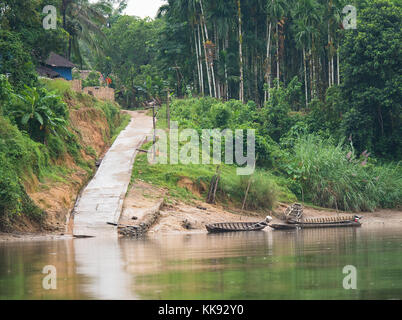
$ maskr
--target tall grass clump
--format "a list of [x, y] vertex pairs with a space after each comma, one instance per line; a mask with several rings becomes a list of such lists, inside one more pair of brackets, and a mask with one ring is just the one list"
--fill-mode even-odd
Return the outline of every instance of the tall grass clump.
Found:
[[245, 204], [245, 209], [254, 210], [268, 209], [270, 210], [274, 207], [280, 193], [279, 187], [274, 180], [273, 176], [262, 170], [257, 170], [253, 175], [247, 176], [238, 176], [234, 170], [229, 174], [222, 174], [222, 181], [220, 187], [222, 191], [221, 195], [224, 201], [228, 198], [241, 207], [245, 198], [247, 192], [247, 198]]
[[402, 197], [402, 172], [399, 164], [376, 165], [369, 157], [369, 153], [365, 152], [360, 156], [356, 155], [352, 146], [346, 146], [342, 143], [335, 145], [331, 139], [324, 139], [315, 135], [306, 135], [299, 138], [287, 156], [288, 160], [285, 166], [286, 171], [296, 183], [293, 188], [300, 186], [300, 190], [294, 190], [306, 200], [320, 206], [350, 211], [372, 211], [378, 208], [388, 208], [400, 206]]
[[58, 95], [63, 96], [67, 93], [71, 93], [71, 84], [70, 82], [63, 79], [53, 79], [53, 80], [41, 78], [40, 81], [41, 84], [50, 91], [56, 92]]

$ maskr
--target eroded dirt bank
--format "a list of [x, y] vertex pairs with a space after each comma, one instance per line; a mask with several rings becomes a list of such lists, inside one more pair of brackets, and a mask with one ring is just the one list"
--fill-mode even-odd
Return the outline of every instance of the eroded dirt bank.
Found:
[[[108, 122], [102, 111], [91, 108], [82, 108], [77, 110], [70, 110], [70, 121], [74, 130], [77, 132], [82, 146], [81, 155], [83, 159], [92, 165], [92, 172], [88, 172], [76, 164], [74, 160], [68, 154], [60, 164], [67, 167], [70, 173], [63, 181], [45, 181], [38, 186], [35, 190], [28, 193], [32, 200], [42, 209], [47, 213], [42, 228], [51, 232], [69, 232], [68, 226], [66, 225], [69, 221], [69, 215], [74, 206], [78, 194], [83, 186], [86, 184], [93, 174], [95, 167], [96, 158], [101, 158], [109, 147], [110, 131]], [[94, 150], [96, 155], [89, 152], [83, 150]]]

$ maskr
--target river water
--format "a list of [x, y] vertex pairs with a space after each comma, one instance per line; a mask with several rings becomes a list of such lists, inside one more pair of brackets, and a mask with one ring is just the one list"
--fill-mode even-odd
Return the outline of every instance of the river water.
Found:
[[[0, 243], [0, 299], [402, 299], [402, 233], [400, 229], [368, 229], [360, 228], [302, 230], [285, 232], [281, 231], [255, 232], [211, 235], [205, 234], [179, 234], [152, 236], [140, 240], [119, 239], [70, 239], [66, 240]], [[43, 280], [46, 275], [42, 273], [44, 266], [55, 266], [57, 290], [44, 290]], [[356, 283], [357, 289], [346, 290], [343, 285], [345, 275], [342, 270], [349, 265], [354, 266], [357, 272]]]

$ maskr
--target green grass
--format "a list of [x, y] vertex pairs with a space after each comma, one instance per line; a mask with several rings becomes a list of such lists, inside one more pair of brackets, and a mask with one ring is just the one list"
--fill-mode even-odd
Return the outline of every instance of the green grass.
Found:
[[[252, 176], [238, 176], [236, 172], [237, 166], [222, 164], [220, 168], [221, 176], [217, 192], [217, 201], [222, 204], [241, 208], [250, 178], [251, 180], [249, 192], [245, 208], [251, 210], [261, 210], [272, 209], [277, 201], [291, 202], [296, 200], [295, 196], [283, 182], [287, 179], [276, 176], [267, 170], [257, 169]], [[138, 154], [133, 170], [132, 183], [138, 178], [157, 186], [167, 188], [170, 196], [186, 201], [191, 201], [199, 197], [179, 185], [180, 180], [187, 179], [191, 180], [196, 189], [201, 193], [201, 199], [205, 201], [212, 178], [216, 174], [217, 165], [193, 164], [186, 165], [182, 164], [167, 165], [161, 164], [149, 165], [146, 154]], [[212, 99], [189, 99], [187, 100], [174, 100], [171, 105], [171, 120], [179, 122], [181, 128], [192, 128], [199, 129], [199, 110], [211, 108], [211, 103], [217, 103]], [[158, 112], [157, 129], [167, 129], [166, 112], [165, 104]], [[149, 148], [152, 143], [148, 143], [143, 149]], [[196, 116], [197, 121], [192, 122]], [[217, 119], [220, 111], [216, 114]]]
[[[191, 202], [195, 199], [205, 200], [207, 196], [208, 191], [212, 178], [216, 174], [217, 165], [193, 164], [149, 164], [147, 154], [141, 153], [137, 155], [133, 170], [131, 183], [133, 183], [138, 179], [145, 181], [159, 187], [167, 188], [170, 196], [186, 202]], [[249, 179], [252, 179], [246, 204], [246, 209], [255, 210], [264, 210], [273, 208], [277, 200], [289, 202], [295, 200], [295, 196], [284, 186], [280, 187], [277, 182], [281, 179], [266, 171], [257, 169], [255, 173], [251, 176], [238, 176], [236, 172], [237, 167], [233, 165], [227, 165], [223, 164], [220, 166], [221, 178], [218, 186], [217, 195], [217, 201], [222, 204], [241, 208], [248, 184]], [[192, 181], [193, 185], [201, 195], [201, 198], [185, 188], [180, 186], [179, 182], [184, 179], [188, 179]], [[141, 148], [147, 150], [152, 146], [151, 141]]]
[[67, 93], [71, 92], [71, 86], [70, 82], [67, 81], [62, 79], [56, 79], [52, 80], [48, 79], [42, 79], [44, 78], [40, 79], [40, 83], [46, 87], [49, 91], [55, 91], [58, 95], [63, 96]]
[[121, 131], [125, 129], [129, 123], [130, 123], [131, 119], [130, 115], [126, 114], [122, 114], [120, 118], [120, 125], [119, 125], [116, 127], [110, 140], [112, 144], [118, 136], [121, 132]]

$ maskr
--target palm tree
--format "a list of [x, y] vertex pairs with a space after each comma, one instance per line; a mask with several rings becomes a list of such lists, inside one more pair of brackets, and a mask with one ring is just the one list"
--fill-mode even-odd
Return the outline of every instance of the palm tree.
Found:
[[203, 1], [199, 0], [199, 3], [201, 11], [201, 28], [203, 32], [204, 42], [204, 51], [207, 67], [207, 73], [209, 77], [210, 84], [210, 88], [212, 87], [212, 90], [210, 89], [210, 93], [213, 97], [217, 97], [215, 76], [214, 65], [213, 56], [214, 58], [213, 49], [213, 44], [210, 40], [208, 33], [208, 30], [206, 22], [206, 18], [203, 5]]
[[312, 30], [311, 26], [307, 25], [305, 20], [297, 20], [296, 23], [296, 41], [298, 48], [302, 48], [303, 56], [304, 81], [305, 93], [305, 103], [307, 108], [307, 106], [309, 101], [308, 94], [307, 68], [307, 64], [306, 51], [307, 48], [311, 47], [311, 36]]
[[102, 14], [102, 13], [96, 5], [92, 4], [87, 0], [62, 0], [61, 7], [63, 27], [70, 35], [66, 56], [69, 60], [73, 50], [82, 65], [82, 59], [80, 49], [79, 40], [83, 41], [98, 52], [100, 51], [100, 46], [97, 40], [97, 36], [104, 36], [100, 27], [106, 23], [106, 19]]
[[[331, 61], [331, 81], [333, 86], [335, 83], [334, 55], [336, 51], [337, 58], [337, 84], [340, 85], [340, 67], [339, 62], [340, 64], [339, 53], [339, 35], [337, 32], [341, 23], [342, 18], [341, 8], [343, 7], [342, 0], [331, 0], [330, 3], [328, 21], [329, 19], [329, 29], [330, 47], [329, 46]], [[335, 47], [335, 43], [338, 45]]]
[[239, 95], [239, 99], [243, 104], [244, 102], [244, 84], [243, 63], [243, 52], [242, 48], [243, 40], [242, 28], [241, 7], [241, 1], [237, 0], [238, 12], [238, 24], [239, 44], [239, 57], [240, 67], [239, 65], [240, 70], [240, 74]]
[[275, 25], [276, 27], [276, 40], [277, 68], [276, 66], [277, 72], [277, 83], [279, 87], [280, 73], [279, 46], [279, 34], [278, 25], [281, 19], [285, 14], [287, 10], [287, 2], [284, 0], [267, 0], [267, 19], [269, 19], [267, 37], [267, 50], [266, 54], [267, 62], [266, 81], [268, 85], [268, 90], [265, 96], [265, 102], [269, 96], [269, 90], [271, 83], [271, 64], [272, 60], [270, 50], [271, 52], [271, 40], [272, 26]]
[[[302, 39], [304, 43], [304, 60], [307, 54], [306, 50], [308, 50], [309, 65], [310, 77], [310, 89], [311, 97], [315, 97], [316, 91], [316, 83], [315, 79], [316, 75], [316, 63], [315, 59], [316, 51], [315, 42], [316, 38], [319, 33], [319, 28], [321, 20], [321, 8], [316, 0], [299, 0], [297, 4], [293, 13], [293, 16], [296, 21], [298, 31], [296, 32], [300, 35], [296, 38]], [[309, 39], [307, 40], [306, 35]], [[306, 73], [306, 67], [305, 70]]]
[[[217, 0], [210, 2], [209, 13], [209, 17], [213, 23], [216, 49], [217, 69], [217, 88], [218, 98], [223, 96], [228, 100], [228, 85], [227, 52], [229, 45], [229, 36], [234, 27], [236, 22], [234, 18], [237, 12], [236, 5], [232, 2], [228, 2], [224, 0]], [[223, 85], [220, 84], [220, 74], [223, 79]]]

